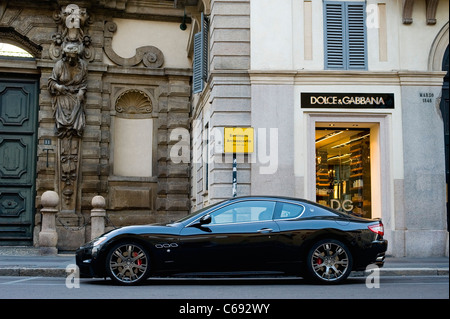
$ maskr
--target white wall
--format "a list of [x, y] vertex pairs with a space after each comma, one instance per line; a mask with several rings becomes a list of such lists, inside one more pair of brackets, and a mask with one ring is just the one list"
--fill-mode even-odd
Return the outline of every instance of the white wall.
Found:
[[[251, 70], [324, 70], [323, 1], [285, 0], [260, 0], [251, 2]], [[365, 5], [368, 10], [368, 25], [367, 32], [368, 42], [367, 46], [369, 71], [413, 70], [418, 71], [426, 71], [428, 66], [428, 58], [433, 41], [441, 29], [448, 21], [449, 1], [440, 1], [437, 10], [435, 25], [426, 25], [426, 14], [425, 1], [415, 1], [413, 13], [413, 23], [409, 25], [402, 24], [402, 1], [368, 0]], [[383, 26], [383, 20], [378, 19], [378, 8], [380, 4], [385, 6], [386, 18]], [[380, 41], [386, 42], [386, 49], [387, 59], [380, 58]], [[311, 51], [313, 57], [305, 60], [305, 51], [308, 46]], [[313, 13], [309, 20], [304, 16]], [[386, 31], [384, 37], [382, 31], [384, 26]]]

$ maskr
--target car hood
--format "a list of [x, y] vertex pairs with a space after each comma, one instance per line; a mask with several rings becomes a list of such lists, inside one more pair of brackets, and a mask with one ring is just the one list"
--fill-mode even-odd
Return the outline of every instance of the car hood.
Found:
[[179, 224], [150, 224], [146, 225], [137, 225], [120, 227], [110, 231], [101, 236], [113, 237], [126, 234], [140, 235], [147, 234], [158, 234], [175, 235], [180, 233], [181, 227]]

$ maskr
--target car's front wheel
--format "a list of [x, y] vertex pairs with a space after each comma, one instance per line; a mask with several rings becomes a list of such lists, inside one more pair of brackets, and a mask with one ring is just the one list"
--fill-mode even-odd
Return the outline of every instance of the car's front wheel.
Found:
[[115, 283], [123, 285], [135, 285], [141, 283], [148, 278], [150, 271], [150, 256], [147, 250], [141, 244], [130, 242], [122, 242], [112, 247], [109, 252], [106, 259], [106, 268], [108, 275]]
[[315, 282], [329, 284], [336, 284], [345, 280], [349, 275], [352, 269], [352, 256], [350, 251], [345, 244], [337, 240], [331, 239], [327, 239], [316, 242], [311, 248], [308, 253], [306, 263], [306, 267], [308, 278], [312, 279]]

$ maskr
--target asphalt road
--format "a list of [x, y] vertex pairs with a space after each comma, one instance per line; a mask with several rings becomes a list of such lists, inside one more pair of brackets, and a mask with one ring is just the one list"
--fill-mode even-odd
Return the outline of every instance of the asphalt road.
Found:
[[204, 300], [208, 299], [263, 300], [320, 299], [449, 299], [449, 276], [391, 276], [382, 278], [366, 283], [367, 279], [363, 277], [349, 278], [344, 284], [333, 286], [312, 285], [300, 278], [222, 278], [218, 279], [198, 278], [192, 279], [168, 278], [161, 278], [151, 279], [141, 286], [130, 287], [114, 286], [110, 280], [96, 279], [81, 279], [50, 277], [22, 277], [2, 276], [0, 280], [0, 300], [11, 299], [151, 299]]

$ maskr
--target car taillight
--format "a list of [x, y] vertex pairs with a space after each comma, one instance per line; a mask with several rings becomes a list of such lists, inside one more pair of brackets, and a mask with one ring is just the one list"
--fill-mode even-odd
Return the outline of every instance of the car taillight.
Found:
[[376, 224], [368, 226], [369, 229], [373, 232], [382, 236], [384, 235], [384, 227], [381, 221], [377, 224]]

